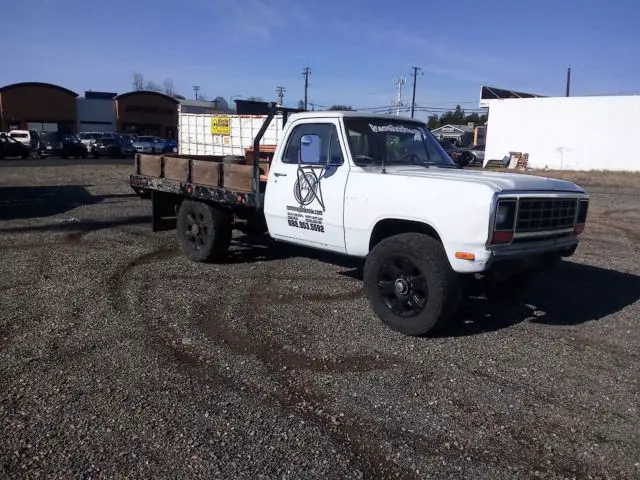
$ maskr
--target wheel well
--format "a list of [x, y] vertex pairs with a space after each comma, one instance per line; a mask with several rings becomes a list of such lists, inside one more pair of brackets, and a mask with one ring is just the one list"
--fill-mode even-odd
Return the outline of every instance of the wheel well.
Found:
[[426, 223], [408, 220], [394, 219], [386, 219], [378, 222], [375, 226], [370, 237], [369, 250], [370, 251], [382, 240], [391, 236], [406, 233], [423, 233], [433, 238], [442, 243], [441, 239], [435, 229]]

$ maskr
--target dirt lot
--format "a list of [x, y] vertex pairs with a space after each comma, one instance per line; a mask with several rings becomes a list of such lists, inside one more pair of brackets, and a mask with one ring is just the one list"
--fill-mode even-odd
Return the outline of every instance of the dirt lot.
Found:
[[581, 183], [593, 193], [589, 226], [576, 256], [540, 279], [522, 302], [497, 307], [481, 299], [470, 299], [456, 328], [437, 338], [407, 338], [388, 330], [371, 314], [352, 265], [298, 256], [284, 258], [268, 250], [237, 245], [230, 261], [223, 265], [190, 264], [176, 248], [175, 232], [151, 233], [148, 222], [150, 203], [133, 196], [126, 184], [127, 166], [0, 167], [0, 305], [0, 471], [9, 478], [444, 478], [638, 478], [640, 474], [640, 177], [580, 174]]

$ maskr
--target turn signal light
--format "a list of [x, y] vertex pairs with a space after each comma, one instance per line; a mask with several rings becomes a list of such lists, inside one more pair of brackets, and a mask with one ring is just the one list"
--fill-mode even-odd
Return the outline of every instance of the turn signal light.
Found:
[[496, 231], [498, 232], [494, 232], [492, 239], [492, 244], [507, 244], [511, 242], [514, 236], [514, 235], [513, 231]]
[[455, 258], [463, 260], [475, 261], [475, 256], [473, 253], [463, 252], [456, 252], [455, 254]]

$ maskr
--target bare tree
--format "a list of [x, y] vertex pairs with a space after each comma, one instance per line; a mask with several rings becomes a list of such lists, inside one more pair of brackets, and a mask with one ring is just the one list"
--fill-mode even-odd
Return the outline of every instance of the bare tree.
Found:
[[133, 80], [132, 82], [134, 90], [138, 91], [144, 89], [144, 78], [142, 74], [141, 73], [135, 72], [133, 75]]
[[176, 95], [175, 94], [175, 87], [173, 81], [170, 79], [165, 79], [163, 82], [162, 91], [166, 94], [170, 96]]
[[145, 84], [145, 90], [150, 91], [154, 91], [158, 92], [162, 91], [162, 86], [153, 81], [147, 81]]

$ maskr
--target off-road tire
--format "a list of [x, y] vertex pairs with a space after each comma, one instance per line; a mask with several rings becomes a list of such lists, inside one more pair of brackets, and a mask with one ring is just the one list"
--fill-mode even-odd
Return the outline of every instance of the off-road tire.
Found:
[[[452, 270], [443, 247], [439, 241], [425, 234], [415, 233], [404, 233], [384, 239], [373, 248], [366, 260], [363, 273], [365, 288], [372, 308], [378, 317], [391, 329], [410, 336], [417, 336], [435, 332], [443, 327], [457, 311], [462, 299], [462, 290], [459, 276]], [[378, 272], [386, 260], [398, 254], [409, 259], [425, 278], [428, 292], [424, 309], [414, 317], [404, 318], [391, 311], [380, 294], [378, 288]]]
[[[214, 262], [225, 257], [228, 251], [232, 236], [232, 214], [228, 211], [203, 202], [186, 200], [180, 204], [177, 215], [177, 231], [180, 244], [186, 255], [192, 260], [198, 262]], [[196, 218], [204, 234], [202, 244], [196, 244], [188, 233], [191, 222], [190, 218]]]

